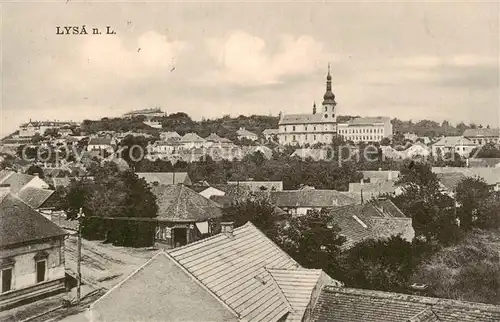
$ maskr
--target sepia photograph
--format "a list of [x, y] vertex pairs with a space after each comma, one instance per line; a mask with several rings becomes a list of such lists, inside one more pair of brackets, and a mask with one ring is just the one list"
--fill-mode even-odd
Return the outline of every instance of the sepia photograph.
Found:
[[375, 1], [167, 1], [0, 0], [0, 322], [395, 322], [500, 322], [500, 1]]

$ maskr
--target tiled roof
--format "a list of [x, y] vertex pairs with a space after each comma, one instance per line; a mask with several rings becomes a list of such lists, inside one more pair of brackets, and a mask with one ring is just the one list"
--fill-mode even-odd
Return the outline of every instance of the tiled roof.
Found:
[[276, 192], [271, 192], [270, 198], [272, 203], [279, 207], [334, 207], [355, 204], [356, 200], [346, 196], [335, 190], [320, 190], [312, 189], [310, 190], [288, 190]]
[[252, 191], [261, 191], [265, 190], [270, 191], [282, 191], [283, 189], [283, 182], [281, 181], [228, 181], [227, 183], [230, 185], [236, 185], [243, 186], [248, 188]]
[[190, 180], [187, 172], [139, 172], [135, 174], [140, 178], [146, 179], [146, 182], [151, 183], [157, 182], [161, 185], [179, 184], [183, 184], [190, 185], [192, 180]]
[[247, 130], [243, 128], [241, 128], [235, 132], [239, 136], [247, 137], [250, 136], [256, 136], [258, 135], [254, 133]]
[[456, 188], [460, 181], [461, 181], [467, 177], [464, 174], [457, 172], [453, 173], [443, 173], [437, 174], [437, 178], [446, 189], [450, 191], [455, 191]]
[[324, 119], [321, 113], [317, 114], [293, 114], [283, 115], [281, 119], [279, 121], [279, 125], [294, 124], [299, 124], [322, 123], [332, 123], [332, 119]]
[[442, 173], [461, 173], [467, 177], [480, 177], [484, 179], [488, 185], [494, 185], [500, 182], [500, 168], [475, 168], [453, 167], [432, 167], [432, 172], [437, 174]]
[[338, 287], [325, 286], [321, 292], [312, 314], [312, 321], [360, 322], [371, 321], [398, 322], [432, 322], [436, 321], [445, 322], [491, 322], [500, 320], [500, 310], [499, 306], [484, 304], [426, 297], [395, 293]]
[[238, 321], [236, 314], [190, 274], [186, 271], [164, 251], [160, 251], [142, 266], [90, 306], [91, 321], [99, 322], [150, 321], [158, 322], [163, 321]]
[[198, 222], [205, 221], [211, 218], [222, 217], [222, 211], [217, 203], [204, 197], [183, 185], [160, 185], [158, 186], [152, 186], [152, 192], [157, 196], [158, 212], [158, 219], [173, 222]]
[[360, 193], [362, 189], [365, 198], [370, 198], [370, 196], [377, 196], [381, 194], [385, 194], [388, 193], [393, 194], [396, 190], [395, 181], [375, 181], [377, 182], [361, 183], [349, 183], [349, 192], [353, 192]]
[[7, 176], [5, 176], [3, 180], [0, 181], [0, 184], [9, 184], [10, 186], [10, 191], [15, 194], [19, 192], [22, 188], [32, 180], [36, 177], [31, 175], [21, 173], [11, 172], [11, 174]]
[[5, 179], [15, 173], [14, 171], [8, 170], [2, 169], [4, 170], [0, 170], [0, 183]]
[[205, 139], [201, 138], [200, 136], [195, 133], [186, 133], [180, 140], [180, 142], [205, 142]]
[[265, 135], [275, 135], [279, 133], [279, 129], [266, 129], [264, 130], [263, 130], [262, 134]]
[[500, 158], [468, 158], [468, 163], [470, 167], [497, 167], [499, 166], [496, 166], [500, 164]]
[[290, 157], [298, 157], [302, 159], [306, 159], [310, 157], [311, 158], [316, 161], [322, 160], [326, 160], [328, 157], [328, 150], [326, 149], [312, 148], [301, 148], [296, 150], [292, 153]]
[[212, 133], [207, 137], [204, 139], [207, 141], [220, 142], [222, 139], [223, 138], [219, 136], [215, 133]]
[[369, 125], [375, 123], [387, 123], [391, 121], [389, 117], [358, 117], [360, 118], [355, 118], [350, 120], [350, 121], [345, 122], [345, 124], [352, 125]]
[[65, 231], [30, 207], [20, 199], [10, 193], [5, 193], [0, 196], [0, 247], [47, 238], [66, 235]]
[[93, 137], [95, 138], [90, 138], [88, 145], [111, 145], [112, 139], [113, 138], [105, 137]]
[[270, 269], [296, 269], [301, 267], [294, 260], [272, 242], [250, 222], [233, 230], [233, 236], [228, 236], [221, 234], [178, 248], [170, 250], [169, 254], [183, 267], [239, 315], [240, 320], [251, 321], [277, 321], [281, 319], [292, 309], [285, 295], [270, 272]]
[[287, 317], [286, 321], [290, 322], [294, 321], [301, 322], [305, 312], [309, 305], [310, 305], [312, 294], [318, 287], [318, 281], [325, 277], [329, 279], [330, 278], [319, 269], [307, 269], [299, 268], [291, 270], [292, 269], [280, 269], [270, 268], [268, 270], [284, 294], [291, 306], [292, 310]]
[[450, 137], [445, 137], [441, 138], [438, 142], [434, 143], [433, 147], [434, 146], [441, 146], [453, 148], [456, 146], [477, 146], [472, 141], [462, 136], [448, 136]]
[[483, 128], [479, 129], [466, 129], [463, 134], [464, 137], [472, 137], [474, 138], [479, 137], [500, 137], [500, 129], [492, 129]]
[[18, 192], [18, 197], [22, 200], [27, 204], [33, 208], [36, 209], [43, 205], [45, 202], [54, 192], [53, 190], [43, 189], [38, 188], [34, 187], [25, 187]]
[[412, 227], [412, 223], [411, 219], [406, 217], [390, 200], [374, 201], [360, 205], [351, 205], [329, 209], [329, 215], [331, 222], [339, 226], [341, 230], [340, 234], [344, 236], [346, 240], [342, 246], [343, 249], [348, 249], [352, 247], [356, 244], [366, 239], [372, 239], [387, 238], [393, 235], [411, 233]]
[[394, 180], [399, 177], [400, 172], [398, 171], [393, 171], [389, 170], [387, 171], [383, 170], [385, 171], [361, 171], [363, 175], [364, 178], [368, 178], [372, 181], [370, 182], [379, 181]]

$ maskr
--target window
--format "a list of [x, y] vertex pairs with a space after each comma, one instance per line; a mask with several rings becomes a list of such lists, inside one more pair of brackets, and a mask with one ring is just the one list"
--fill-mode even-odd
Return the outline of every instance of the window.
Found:
[[304, 135], [305, 141], [307, 141], [307, 135]]
[[328, 118], [328, 114], [325, 114], [324, 117], [327, 118]]
[[36, 262], [36, 278], [37, 278], [36, 282], [39, 283], [45, 281], [46, 261], [47, 260], [43, 259]]
[[294, 134], [293, 136], [293, 141], [297, 140], [296, 139], [296, 136]]
[[285, 125], [284, 129], [285, 133], [287, 131], [287, 127]]
[[314, 141], [316, 141], [316, 135], [313, 136]]
[[295, 131], [296, 130], [295, 126], [292, 126], [292, 131]]
[[324, 107], [326, 113], [328, 110], [327, 106]]
[[305, 125], [305, 131], [307, 131], [307, 125]]
[[12, 268], [4, 268], [6, 269], [2, 269], [1, 273], [2, 283], [2, 293], [6, 292], [11, 290], [12, 286]]
[[316, 126], [314, 126], [313, 130], [316, 131]]

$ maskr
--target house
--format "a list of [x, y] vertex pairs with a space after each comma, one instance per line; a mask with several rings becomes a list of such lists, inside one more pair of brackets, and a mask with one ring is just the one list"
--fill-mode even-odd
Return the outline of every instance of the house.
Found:
[[296, 157], [305, 160], [309, 158], [310, 158], [314, 161], [328, 160], [332, 158], [333, 154], [331, 150], [320, 148], [299, 148], [294, 151], [290, 156], [291, 158]]
[[365, 182], [362, 180], [358, 183], [349, 183], [349, 190], [347, 195], [354, 198], [360, 202], [366, 201], [371, 199], [386, 195], [390, 195], [394, 196], [401, 193], [401, 188], [395, 186], [395, 180], [378, 181], [372, 182]]
[[162, 125], [161, 122], [155, 121], [145, 121], [142, 123], [152, 128], [158, 129], [162, 129]]
[[167, 132], [160, 132], [160, 136], [161, 140], [165, 141], [169, 139], [175, 139], [180, 140], [181, 136], [176, 132], [171, 131]]
[[159, 108], [146, 108], [148, 109], [144, 109], [134, 110], [124, 114], [122, 118], [132, 118], [140, 116], [143, 116], [147, 118], [145, 119], [150, 119], [156, 117], [163, 117], [168, 115]]
[[159, 247], [166, 248], [170, 248], [182, 246], [191, 243], [207, 236], [212, 233], [210, 226], [210, 220], [222, 217], [222, 212], [219, 205], [212, 201], [206, 198], [189, 188], [183, 185], [159, 185], [152, 187], [152, 191], [157, 198], [158, 210], [155, 244]]
[[500, 158], [468, 158], [467, 161], [467, 166], [470, 167], [486, 167], [499, 168], [500, 166]]
[[201, 148], [206, 147], [208, 146], [207, 141], [199, 136], [195, 133], [186, 133], [179, 141], [184, 149]]
[[466, 129], [463, 134], [463, 136], [471, 141], [475, 144], [480, 145], [484, 145], [488, 143], [500, 144], [500, 129], [477, 128], [475, 129]]
[[249, 188], [250, 191], [282, 191], [283, 189], [283, 182], [281, 181], [257, 181], [249, 180], [247, 181], [228, 181], [227, 184], [232, 185], [236, 185], [245, 187]]
[[390, 181], [395, 180], [399, 177], [400, 173], [399, 171], [387, 170], [379, 170], [377, 171], [361, 171], [365, 179], [369, 179], [370, 183], [371, 182]]
[[404, 138], [405, 140], [409, 140], [413, 142], [414, 142], [418, 139], [418, 135], [414, 133], [404, 133]]
[[500, 191], [500, 168], [476, 168], [454, 167], [432, 167], [432, 172], [437, 174], [444, 173], [461, 173], [467, 177], [483, 178], [489, 187], [491, 191]]
[[451, 197], [454, 198], [458, 184], [464, 179], [467, 177], [462, 173], [458, 172], [453, 172], [451, 173], [438, 173], [437, 176], [441, 190], [442, 192]]
[[240, 140], [244, 139], [252, 141], [257, 141], [258, 139], [258, 135], [245, 129], [244, 127], [240, 127], [236, 132], [238, 139]]
[[278, 133], [279, 133], [279, 129], [267, 129], [263, 130], [262, 134], [264, 137], [266, 141], [275, 142], [277, 141]]
[[28, 301], [32, 301], [40, 298], [65, 291], [65, 265], [63, 248], [66, 231], [62, 229], [29, 206], [16, 196], [10, 193], [8, 187], [0, 187], [0, 271], [1, 279], [0, 310], [4, 310]]
[[224, 196], [225, 194], [225, 192], [214, 187], [209, 186], [207, 187], [203, 187], [203, 190], [198, 193], [209, 200], [212, 196]]
[[404, 156], [404, 158], [409, 159], [410, 159], [421, 156], [422, 157], [427, 157], [431, 155], [431, 148], [427, 147], [426, 145], [419, 142], [417, 142], [404, 151], [401, 151]]
[[450, 136], [448, 137], [444, 137], [432, 145], [432, 154], [435, 156], [441, 155], [443, 156], [448, 153], [452, 154], [456, 153], [462, 156], [468, 156], [472, 151], [472, 150], [479, 145], [472, 142], [472, 141], [462, 136]]
[[114, 147], [115, 143], [113, 137], [91, 137], [89, 141], [87, 147], [87, 151], [97, 151], [102, 150], [110, 152], [110, 153], [114, 151], [113, 145]]
[[494, 305], [420, 296], [406, 294], [331, 286], [327, 285], [322, 288], [312, 314], [312, 322], [332, 321], [353, 322], [380, 321], [389, 322], [451, 322], [462, 321], [473, 322], [500, 321], [500, 307]]
[[340, 283], [332, 279], [321, 270], [303, 268], [252, 224], [248, 223], [238, 228], [232, 228], [230, 224], [224, 225], [224, 232], [188, 245], [157, 254], [143, 266], [89, 307], [89, 315], [93, 321], [220, 321], [291, 322], [308, 321], [320, 291], [326, 285], [340, 286]]
[[411, 242], [415, 235], [412, 225], [412, 219], [405, 216], [397, 206], [388, 199], [382, 199], [378, 200], [373, 200], [367, 203], [361, 204], [355, 204], [329, 209], [329, 215], [331, 223], [338, 225], [341, 229], [340, 234], [347, 239], [341, 247], [343, 250], [351, 248], [358, 243], [367, 239], [375, 239], [388, 238], [394, 235], [400, 235], [404, 239]]
[[385, 138], [391, 138], [393, 134], [393, 126], [389, 117], [379, 116], [381, 117], [371, 117], [355, 118], [346, 122], [338, 124], [338, 134], [346, 141], [351, 141], [355, 143], [364, 142], [378, 142]]
[[0, 184], [6, 185], [10, 185], [10, 191], [15, 194], [16, 194], [22, 189], [26, 187], [32, 187], [42, 189], [48, 189], [49, 185], [43, 180], [39, 178], [38, 174], [35, 176], [16, 172], [8, 170], [0, 170]]
[[156, 182], [161, 185], [175, 185], [179, 184], [190, 185], [192, 184], [191, 180], [187, 172], [137, 172], [136, 175], [140, 178], [144, 178], [150, 185]]
[[312, 189], [310, 190], [289, 190], [273, 192], [270, 193], [270, 199], [271, 203], [290, 214], [296, 216], [306, 215], [310, 210], [320, 210], [324, 208], [336, 207], [348, 205], [357, 203], [355, 200], [342, 194], [335, 190], [320, 190]]
[[25, 187], [19, 191], [17, 195], [21, 200], [34, 209], [40, 209], [42, 206], [50, 197], [54, 192], [54, 190], [35, 188], [37, 187]]

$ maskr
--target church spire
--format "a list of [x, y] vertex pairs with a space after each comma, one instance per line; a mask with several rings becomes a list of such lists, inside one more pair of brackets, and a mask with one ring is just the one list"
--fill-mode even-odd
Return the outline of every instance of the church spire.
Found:
[[324, 95], [324, 98], [323, 105], [328, 104], [336, 104], [335, 101], [335, 96], [332, 91], [332, 86], [331, 82], [332, 78], [330, 74], [330, 62], [328, 65], [328, 71], [326, 80], [326, 91]]
[[316, 104], [314, 100], [313, 105], [313, 114], [316, 114]]

